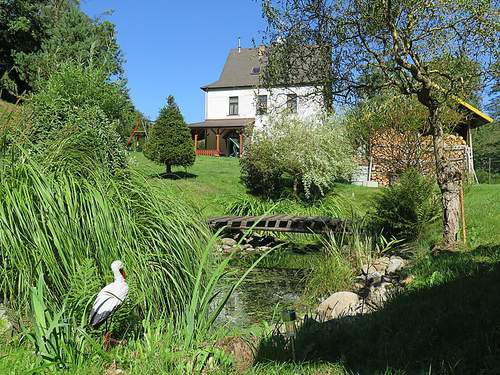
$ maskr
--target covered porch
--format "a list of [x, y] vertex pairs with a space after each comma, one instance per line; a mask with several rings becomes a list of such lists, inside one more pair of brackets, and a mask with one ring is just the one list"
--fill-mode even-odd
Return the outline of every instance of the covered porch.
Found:
[[189, 124], [196, 153], [196, 155], [215, 156], [225, 156], [238, 157], [243, 153], [244, 141], [244, 133], [245, 127], [254, 123], [254, 118], [246, 118], [242, 119], [222, 119], [206, 120], [202, 122]]

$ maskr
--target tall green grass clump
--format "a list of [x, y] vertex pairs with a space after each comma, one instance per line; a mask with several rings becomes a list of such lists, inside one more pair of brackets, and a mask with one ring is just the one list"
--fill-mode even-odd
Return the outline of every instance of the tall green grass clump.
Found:
[[225, 201], [227, 214], [246, 216], [256, 216], [268, 214], [282, 214], [308, 216], [318, 216], [347, 218], [357, 213], [357, 207], [352, 201], [340, 195], [331, 194], [323, 199], [310, 203], [302, 202], [290, 199], [264, 199], [247, 195], [238, 196], [229, 201]]
[[[138, 178], [131, 180], [119, 181], [112, 179], [106, 172], [96, 172], [92, 179], [85, 179], [69, 173], [58, 173], [48, 172], [28, 158], [0, 170], [0, 242], [1, 252], [0, 287], [2, 300], [17, 308], [28, 306], [30, 287], [36, 283], [37, 275], [43, 271], [49, 290], [49, 297], [60, 301], [71, 289], [74, 294], [78, 293], [78, 288], [87, 288], [92, 284], [92, 290], [86, 290], [85, 297], [90, 301], [103, 284], [111, 281], [110, 263], [115, 259], [123, 260], [129, 273], [128, 281], [131, 287], [131, 300], [141, 315], [147, 310], [159, 314], [166, 311], [174, 313], [184, 307], [190, 297], [202, 249], [207, 245], [211, 233], [197, 213], [174, 196], [162, 193]], [[81, 279], [85, 275], [89, 275], [90, 280]]]
[[415, 169], [409, 169], [401, 175], [399, 183], [393, 186], [386, 188], [379, 194], [375, 198], [375, 211], [372, 217], [375, 224], [382, 229], [384, 234], [389, 236], [404, 237], [411, 240], [419, 238], [424, 232], [428, 225], [438, 219], [440, 214], [439, 196], [436, 190], [436, 185], [433, 180], [423, 176], [420, 172]]

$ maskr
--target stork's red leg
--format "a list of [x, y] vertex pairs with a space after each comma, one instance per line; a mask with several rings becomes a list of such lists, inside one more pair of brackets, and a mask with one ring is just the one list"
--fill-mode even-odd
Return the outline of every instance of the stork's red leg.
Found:
[[106, 331], [104, 335], [104, 349], [107, 353], [109, 346], [109, 335], [110, 337], [109, 331]]

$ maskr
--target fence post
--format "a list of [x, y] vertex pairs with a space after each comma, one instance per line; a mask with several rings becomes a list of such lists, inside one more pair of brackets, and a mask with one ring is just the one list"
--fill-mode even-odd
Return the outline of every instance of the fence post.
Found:
[[492, 157], [488, 158], [488, 183], [491, 184], [491, 158]]

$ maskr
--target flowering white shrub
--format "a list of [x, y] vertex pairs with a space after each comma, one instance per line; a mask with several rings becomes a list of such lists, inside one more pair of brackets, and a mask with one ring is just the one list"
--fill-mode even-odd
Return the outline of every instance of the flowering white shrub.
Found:
[[311, 197], [312, 189], [323, 195], [331, 188], [334, 181], [340, 179], [348, 179], [356, 166], [353, 156], [354, 152], [348, 137], [344, 124], [336, 117], [313, 117], [306, 119], [300, 119], [296, 116], [284, 114], [271, 118], [268, 125], [259, 129], [254, 129], [241, 160], [243, 179], [249, 189], [257, 193], [272, 195], [281, 192], [287, 188], [287, 180], [291, 180], [295, 196], [303, 192], [306, 199]]

